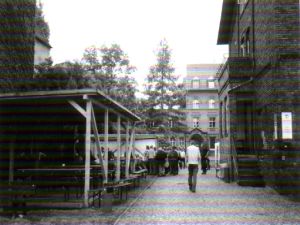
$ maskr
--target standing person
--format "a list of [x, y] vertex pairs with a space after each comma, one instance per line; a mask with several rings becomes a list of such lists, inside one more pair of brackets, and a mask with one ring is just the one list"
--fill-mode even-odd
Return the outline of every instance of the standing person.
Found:
[[156, 170], [155, 167], [156, 167], [155, 163], [156, 165], [155, 160], [155, 150], [154, 150], [152, 145], [149, 149], [148, 154], [148, 158], [150, 171], [148, 172], [152, 175], [155, 175], [156, 174]]
[[150, 174], [150, 170], [149, 155], [149, 147], [147, 144], [146, 149], [146, 150], [144, 154], [145, 161], [146, 167], [148, 171], [149, 175]]
[[202, 174], [205, 175], [207, 171], [209, 164], [209, 160], [208, 155], [209, 149], [208, 145], [206, 141], [204, 141], [201, 145], [200, 151], [201, 153], [201, 164]]
[[180, 167], [181, 169], [185, 169], [186, 167], [186, 162], [185, 164], [186, 156], [185, 152], [182, 148], [179, 152], [180, 158]]
[[179, 157], [175, 146], [173, 146], [171, 151], [168, 153], [168, 157], [170, 169], [170, 174], [173, 175], [178, 175], [178, 159]]
[[165, 176], [165, 164], [167, 156], [167, 153], [161, 148], [160, 147], [157, 151], [156, 156], [155, 158], [158, 166], [158, 176]]
[[195, 192], [196, 192], [197, 177], [199, 165], [201, 159], [200, 152], [199, 148], [200, 142], [201, 137], [198, 135], [193, 135], [190, 140], [190, 144], [187, 149], [186, 155], [186, 159], [188, 167], [189, 174], [188, 178], [188, 182], [190, 191]]

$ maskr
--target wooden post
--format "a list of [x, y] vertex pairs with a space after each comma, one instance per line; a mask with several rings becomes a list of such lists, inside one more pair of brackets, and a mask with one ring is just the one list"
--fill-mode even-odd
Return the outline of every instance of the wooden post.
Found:
[[[104, 120], [105, 122], [104, 127], [105, 125], [104, 142], [105, 142], [104, 147], [105, 153], [104, 151], [105, 167], [105, 171], [108, 171], [108, 149], [109, 145], [108, 140], [108, 130], [109, 126], [108, 128], [109, 117], [109, 113], [108, 109], [105, 109], [105, 116]], [[108, 179], [104, 180], [104, 183], [107, 183], [108, 181]]]
[[135, 133], [135, 129], [134, 126], [133, 126], [131, 134], [129, 148], [126, 155], [126, 178], [129, 178], [129, 170], [130, 164], [131, 154], [133, 149], [133, 145]]
[[13, 139], [10, 139], [9, 150], [9, 183], [11, 184], [14, 180], [14, 164], [15, 148], [14, 150], [15, 146], [15, 140], [16, 142], [15, 138], [11, 138]]
[[133, 131], [131, 132], [133, 132], [131, 145], [131, 149], [133, 157], [132, 170], [133, 171], [135, 172], [136, 162], [136, 157], [135, 142], [135, 127], [133, 127]]
[[[128, 162], [129, 146], [129, 122], [127, 122], [126, 127], [126, 144], [125, 151], [126, 155], [125, 162], [125, 174], [126, 178], [129, 178], [129, 166], [127, 166]], [[130, 158], [129, 159], [130, 161]]]
[[92, 104], [90, 100], [89, 99], [86, 103], [86, 125], [85, 144], [85, 171], [84, 190], [84, 206], [87, 207], [88, 207], [88, 193], [90, 189], [90, 161], [91, 143], [91, 116]]
[[93, 132], [95, 136], [95, 142], [97, 147], [97, 151], [100, 158], [100, 161], [103, 173], [103, 180], [107, 180], [108, 175], [108, 171], [106, 169], [104, 165], [104, 161], [103, 156], [101, 151], [100, 140], [98, 131], [97, 124], [94, 111], [92, 106], [92, 124]]
[[121, 168], [121, 164], [120, 160], [121, 156], [120, 157], [121, 151], [121, 119], [120, 115], [118, 115], [117, 124], [117, 158], [116, 175], [116, 181], [119, 181], [120, 180]]

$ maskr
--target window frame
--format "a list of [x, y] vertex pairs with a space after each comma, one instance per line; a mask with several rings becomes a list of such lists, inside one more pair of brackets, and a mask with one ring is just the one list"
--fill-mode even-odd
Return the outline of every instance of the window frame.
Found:
[[209, 128], [216, 128], [216, 117], [214, 116], [209, 116]]

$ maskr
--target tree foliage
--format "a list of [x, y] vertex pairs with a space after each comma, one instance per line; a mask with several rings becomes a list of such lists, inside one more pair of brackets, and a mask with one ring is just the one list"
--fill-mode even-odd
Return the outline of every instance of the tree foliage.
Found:
[[35, 73], [34, 82], [32, 86], [32, 90], [49, 90], [72, 89], [78, 89], [85, 88], [89, 86], [88, 82], [88, 78], [84, 75], [85, 73], [84, 69], [80, 63], [76, 62], [65, 62], [60, 64], [54, 65], [50, 58], [43, 63], [35, 67]]
[[182, 85], [177, 84], [178, 76], [174, 75], [175, 70], [171, 62], [171, 54], [172, 52], [166, 40], [162, 40], [159, 45], [156, 55], [157, 59], [157, 63], [150, 67], [150, 72], [147, 77], [147, 82], [146, 89], [145, 93], [148, 97], [146, 105], [147, 110], [146, 111], [147, 124], [150, 129], [154, 132], [166, 133], [177, 132], [183, 129], [184, 126], [182, 122], [184, 118], [184, 116], [179, 109], [182, 104], [184, 100], [183, 89]]
[[100, 48], [93, 46], [86, 48], [83, 57], [83, 63], [86, 70], [89, 74], [91, 83], [91, 86], [101, 89], [106, 94], [120, 102], [124, 105], [131, 109], [135, 108], [135, 102], [136, 82], [134, 78], [129, 75], [136, 69], [132, 65], [131, 67], [129, 59], [126, 53], [122, 50], [120, 46], [116, 44], [112, 44], [110, 47], [104, 45]]
[[48, 23], [45, 20], [43, 12], [43, 6], [41, 2], [39, 2], [36, 7], [35, 14], [35, 34], [39, 37], [43, 39], [47, 42], [49, 42], [50, 31]]

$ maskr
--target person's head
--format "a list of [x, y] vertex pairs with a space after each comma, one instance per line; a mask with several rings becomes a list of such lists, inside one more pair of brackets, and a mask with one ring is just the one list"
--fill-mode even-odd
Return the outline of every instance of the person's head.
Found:
[[200, 146], [200, 145], [202, 141], [202, 137], [198, 134], [193, 134], [190, 139], [190, 144], [193, 145]]

